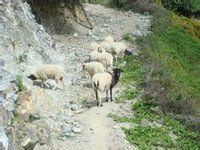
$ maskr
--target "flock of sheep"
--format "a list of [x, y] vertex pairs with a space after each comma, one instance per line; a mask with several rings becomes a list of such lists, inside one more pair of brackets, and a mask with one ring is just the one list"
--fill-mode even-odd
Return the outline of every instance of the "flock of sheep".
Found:
[[[108, 93], [110, 90], [110, 100], [113, 101], [112, 94], [112, 90], [113, 88], [119, 81], [120, 76], [123, 71], [119, 68], [112, 69], [114, 59], [116, 62], [119, 55], [129, 53], [129, 51], [127, 51], [127, 47], [124, 43], [120, 42], [116, 42], [112, 36], [107, 36], [104, 41], [98, 44], [94, 42], [90, 44], [90, 49], [91, 51], [89, 55], [89, 60], [86, 61], [83, 65], [83, 70], [87, 71], [91, 77], [92, 84], [95, 94], [98, 106], [102, 106], [101, 95], [102, 93], [106, 92], [106, 99], [108, 102]], [[63, 68], [59, 65], [44, 65], [37, 69], [35, 73], [27, 77], [33, 81], [37, 80], [41, 80], [44, 86], [45, 84], [48, 88], [48, 84], [45, 82], [49, 79], [54, 79], [57, 84], [61, 82], [64, 90], [63, 73]], [[55, 85], [54, 88], [55, 90]]]

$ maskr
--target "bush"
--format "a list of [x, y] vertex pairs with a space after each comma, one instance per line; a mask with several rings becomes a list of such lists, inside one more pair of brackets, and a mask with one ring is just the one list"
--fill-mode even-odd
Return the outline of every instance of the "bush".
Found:
[[164, 5], [166, 7], [172, 10], [178, 11], [179, 12], [183, 14], [188, 16], [189, 15], [193, 14], [200, 13], [200, 1], [198, 0], [165, 0]]

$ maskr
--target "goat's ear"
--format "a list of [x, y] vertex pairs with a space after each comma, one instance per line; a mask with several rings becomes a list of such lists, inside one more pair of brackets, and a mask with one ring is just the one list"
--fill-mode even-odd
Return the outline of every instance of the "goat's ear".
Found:
[[120, 70], [123, 74], [124, 71], [121, 69]]

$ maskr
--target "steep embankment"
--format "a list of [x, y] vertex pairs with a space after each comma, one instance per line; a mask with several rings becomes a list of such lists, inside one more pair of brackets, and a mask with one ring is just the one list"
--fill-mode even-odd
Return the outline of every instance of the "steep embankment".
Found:
[[[90, 84], [90, 79], [82, 70], [82, 64], [87, 58], [88, 50], [87, 48], [91, 41], [101, 41], [108, 35], [113, 35], [117, 40], [121, 40], [123, 34], [129, 32], [136, 34], [146, 34], [149, 26], [149, 16], [143, 16], [129, 12], [124, 12], [111, 9], [96, 5], [86, 5], [86, 10], [94, 26], [93, 30], [87, 29], [71, 21], [73, 30], [71, 34], [61, 35], [53, 35], [54, 41], [45, 31], [43, 27], [35, 22], [34, 15], [31, 13], [29, 5], [18, 0], [14, 4], [5, 6], [4, 12], [0, 17], [0, 36], [1, 40], [0, 47], [0, 60], [1, 70], [0, 97], [2, 110], [1, 115], [1, 120], [3, 120], [2, 127], [10, 126], [5, 130], [10, 139], [10, 147], [16, 149], [31, 147], [35, 147], [35, 149], [64, 149], [68, 148], [75, 149], [89, 149], [94, 146], [97, 149], [108, 149], [106, 148], [114, 149], [120, 147], [123, 149], [132, 149], [126, 141], [120, 128], [115, 126], [115, 123], [106, 116], [113, 110], [120, 111], [119, 105], [114, 103], [108, 103], [102, 108], [93, 107], [88, 110], [80, 105], [86, 102], [93, 106], [90, 102], [94, 102], [93, 92], [91, 88], [86, 86]], [[45, 88], [45, 90], [38, 85], [31, 85], [26, 76], [35, 71], [40, 64], [59, 64], [63, 66], [65, 71], [65, 75], [64, 79], [66, 87], [64, 91], [58, 89], [54, 90]], [[32, 115], [36, 113], [37, 118], [29, 117], [27, 121], [26, 114], [20, 118], [18, 113], [13, 113], [21, 102], [28, 105], [19, 108], [26, 112], [30, 111], [28, 106], [35, 109], [29, 113]], [[25, 85], [28, 91], [19, 92], [19, 90], [24, 90]], [[135, 46], [129, 48], [135, 52]], [[52, 86], [56, 83], [48, 81]], [[75, 136], [82, 131], [81, 136]], [[18, 101], [18, 105], [14, 104]], [[76, 138], [71, 140], [72, 137]]]

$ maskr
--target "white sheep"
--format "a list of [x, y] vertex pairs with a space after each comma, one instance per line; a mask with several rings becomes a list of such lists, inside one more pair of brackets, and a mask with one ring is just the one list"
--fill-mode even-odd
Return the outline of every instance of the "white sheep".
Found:
[[98, 44], [96, 42], [92, 42], [89, 46], [90, 51], [93, 51], [97, 49]]
[[111, 36], [109, 36], [105, 38], [105, 41], [108, 42], [112, 43], [115, 42], [114, 38]]
[[90, 74], [91, 78], [96, 74], [99, 73], [105, 72], [105, 68], [104, 68], [103, 64], [102, 64], [99, 62], [90, 62], [88, 63], [84, 63], [83, 66], [83, 70], [85, 70]]
[[95, 60], [103, 64], [103, 66], [107, 69], [112, 69], [113, 65], [113, 58], [112, 54], [111, 54], [107, 52], [103, 52], [99, 54], [97, 59]]
[[90, 52], [89, 57], [89, 61], [96, 61], [102, 63], [105, 68], [108, 69], [108, 68], [112, 68], [113, 64], [113, 57], [110, 53], [102, 51], [102, 52], [97, 51], [99, 50], [92, 50], [94, 51]]
[[109, 54], [112, 50], [112, 44], [109, 42], [103, 41], [105, 42], [100, 43], [97, 47], [98, 52], [109, 52]]
[[114, 68], [112, 73], [110, 72], [99, 73], [94, 75], [92, 79], [92, 83], [94, 90], [96, 98], [97, 102], [98, 101], [97, 105], [102, 106], [102, 103], [101, 96], [103, 92], [106, 92], [106, 101], [108, 101], [108, 93], [110, 89], [110, 100], [113, 101], [112, 92], [113, 87], [119, 82], [119, 79], [121, 75], [122, 70], [118, 68], [115, 69]]
[[127, 49], [128, 49], [127, 45], [121, 42], [115, 42], [111, 44], [113, 45], [112, 46], [111, 53], [114, 57], [117, 62], [117, 57], [122, 54], [122, 56]]
[[98, 51], [99, 50], [93, 50], [93, 51], [89, 53], [89, 59], [90, 61], [94, 61], [98, 59], [100, 54]]
[[[34, 74], [32, 74], [29, 76], [27, 77], [33, 81], [36, 80], [41, 80], [45, 86], [46, 85], [48, 87], [49, 87], [46, 83], [46, 82], [49, 78], [50, 79], [56, 80], [54, 81], [58, 84], [59, 81], [62, 82], [63, 89], [64, 89], [63, 74], [63, 68], [59, 65], [43, 65], [39, 67]], [[55, 90], [55, 85], [54, 88]]]

